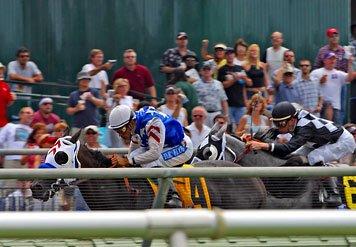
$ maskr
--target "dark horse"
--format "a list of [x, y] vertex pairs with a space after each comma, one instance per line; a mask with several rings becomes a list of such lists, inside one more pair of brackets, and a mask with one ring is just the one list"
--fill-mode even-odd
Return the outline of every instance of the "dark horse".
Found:
[[[296, 162], [292, 157], [287, 163], [287, 160], [278, 158], [264, 151], [246, 152], [245, 143], [238, 138], [230, 135], [224, 134], [224, 130], [226, 130], [226, 126], [221, 127], [216, 124], [198, 149], [196, 157], [202, 160], [212, 160], [222, 158], [227, 161], [231, 161], [244, 167], [269, 167], [292, 166], [300, 166], [300, 163]], [[291, 178], [262, 178], [262, 180], [268, 193], [267, 199], [266, 208], [295, 208], [299, 209], [304, 208], [317, 208], [322, 206], [319, 199], [319, 195], [321, 186], [319, 179], [302, 178], [298, 177], [293, 177]]]
[[[132, 209], [146, 209], [151, 208], [154, 199], [154, 195], [147, 179], [130, 179], [130, 186], [127, 186], [127, 180], [121, 179], [93, 179], [81, 181], [70, 181], [66, 180], [63, 184], [74, 183], [78, 186], [86, 202], [91, 210], [109, 210]], [[266, 191], [262, 182], [258, 179], [238, 179], [206, 178], [205, 180], [208, 188], [211, 206], [227, 209], [239, 209], [262, 208], [265, 206], [266, 198]], [[53, 148], [51, 148], [47, 154], [46, 163], [41, 165], [41, 168], [106, 168], [111, 166], [111, 161], [100, 152], [91, 150], [84, 145], [80, 145], [79, 139], [80, 131], [70, 138], [60, 138]], [[61, 187], [59, 180], [39, 180], [33, 182], [31, 188], [34, 199], [47, 200]], [[204, 161], [195, 165], [199, 167], [217, 167], [236, 166], [235, 164], [225, 161]], [[192, 194], [196, 193], [192, 190]]]

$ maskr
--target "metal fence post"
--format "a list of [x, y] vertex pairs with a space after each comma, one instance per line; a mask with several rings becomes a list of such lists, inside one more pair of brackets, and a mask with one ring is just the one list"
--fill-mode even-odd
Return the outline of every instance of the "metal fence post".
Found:
[[188, 247], [188, 242], [187, 237], [185, 233], [186, 232], [180, 231], [175, 231], [170, 237], [169, 242], [169, 246], [172, 247]]
[[[161, 178], [159, 179], [158, 180], [158, 191], [156, 196], [152, 205], [152, 208], [155, 209], [164, 208], [165, 200], [166, 202], [167, 195], [171, 182], [172, 178]], [[144, 240], [142, 243], [142, 247], [150, 247], [152, 242], [152, 240]]]

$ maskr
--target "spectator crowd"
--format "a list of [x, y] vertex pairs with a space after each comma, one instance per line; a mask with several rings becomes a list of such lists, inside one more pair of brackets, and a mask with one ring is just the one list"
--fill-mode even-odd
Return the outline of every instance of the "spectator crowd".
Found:
[[[107, 117], [116, 105], [125, 105], [135, 110], [150, 105], [178, 120], [189, 134], [192, 140], [194, 148], [197, 148], [216, 121], [228, 122], [229, 126], [228, 131], [239, 136], [270, 128], [273, 124], [270, 120], [270, 113], [276, 103], [287, 101], [299, 104], [304, 109], [315, 115], [334, 122], [340, 125], [344, 123], [345, 115], [346, 84], [352, 82], [356, 76], [353, 70], [353, 60], [356, 44], [356, 27], [352, 26], [352, 39], [348, 46], [341, 46], [339, 33], [336, 28], [327, 28], [326, 33], [327, 43], [320, 48], [314, 61], [305, 58], [295, 61], [295, 51], [290, 47], [284, 47], [283, 33], [276, 31], [271, 34], [271, 46], [263, 52], [258, 44], [249, 44], [241, 38], [229, 46], [221, 42], [214, 44], [212, 51], [209, 50], [209, 40], [203, 39], [199, 56], [189, 48], [189, 38], [187, 33], [179, 32], [176, 36], [176, 47], [170, 48], [163, 52], [159, 70], [166, 76], [164, 102], [158, 101], [155, 81], [149, 68], [139, 63], [139, 54], [133, 49], [127, 49], [122, 53], [123, 66], [113, 72], [113, 77], [109, 78], [107, 71], [111, 70], [117, 61], [112, 59], [105, 62], [103, 50], [93, 48], [89, 53], [89, 63], [84, 65], [76, 77], [78, 89], [69, 94], [66, 112], [73, 119], [71, 127], [53, 111], [53, 98], [41, 98], [36, 112], [30, 107], [25, 107], [20, 110], [18, 123], [7, 122], [7, 109], [15, 100], [30, 96], [16, 96], [17, 92], [31, 94], [31, 86], [15, 83], [11, 88], [5, 80], [21, 81], [34, 84], [44, 80], [41, 70], [30, 59], [31, 54], [29, 49], [21, 46], [16, 53], [16, 60], [9, 62], [7, 67], [0, 62], [0, 148], [38, 148], [49, 147], [70, 128], [71, 133], [84, 128], [82, 140], [89, 148], [112, 147], [125, 147], [129, 144], [121, 139], [111, 130], [107, 128]], [[44, 157], [37, 155], [10, 155], [1, 158], [0, 162], [3, 168], [36, 168], [42, 162]], [[105, 129], [105, 143], [100, 142], [99, 136], [101, 128]]]

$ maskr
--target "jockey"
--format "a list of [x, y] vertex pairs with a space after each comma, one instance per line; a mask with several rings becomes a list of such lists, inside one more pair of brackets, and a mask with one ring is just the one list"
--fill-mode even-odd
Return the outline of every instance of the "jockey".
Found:
[[[109, 128], [116, 132], [125, 140], [131, 140], [128, 156], [127, 158], [118, 158], [119, 165], [126, 165], [137, 166], [146, 168], [159, 167], [175, 167], [183, 164], [189, 160], [193, 154], [193, 145], [189, 137], [185, 135], [181, 124], [173, 118], [165, 114], [158, 111], [152, 107], [145, 107], [135, 112], [131, 110], [128, 106], [122, 105], [118, 105], [111, 112], [109, 118]], [[170, 200], [166, 203], [167, 207], [182, 207], [182, 203], [172, 183], [170, 194]]]
[[[272, 112], [272, 119], [280, 134], [291, 133], [292, 135], [291, 139], [285, 143], [267, 143], [255, 141], [249, 142], [250, 147], [254, 150], [265, 150], [279, 156], [285, 156], [291, 153], [306, 156], [307, 162], [311, 165], [325, 165], [329, 162], [337, 160], [345, 156], [353, 153], [356, 147], [355, 141], [352, 135], [342, 127], [336, 125], [332, 122], [315, 116], [304, 110], [298, 110], [290, 103], [285, 101], [276, 104]], [[329, 178], [322, 182], [328, 194], [328, 198], [325, 200], [327, 204], [337, 206], [341, 204], [341, 199], [335, 181]]]

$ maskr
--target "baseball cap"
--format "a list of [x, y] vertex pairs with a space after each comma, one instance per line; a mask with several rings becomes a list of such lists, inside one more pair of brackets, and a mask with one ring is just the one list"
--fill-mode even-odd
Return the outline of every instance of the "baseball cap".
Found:
[[294, 74], [294, 70], [290, 64], [287, 64], [287, 66], [283, 74], [289, 74], [287, 73], [291, 74], [289, 73]]
[[46, 98], [42, 98], [39, 103], [39, 107], [40, 106], [43, 104], [48, 103], [52, 104], [53, 102], [53, 100], [51, 98], [47, 97]]
[[90, 81], [91, 77], [89, 73], [84, 71], [80, 71], [77, 75], [77, 81], [84, 79], [89, 79]]
[[204, 63], [203, 61], [202, 68], [203, 69], [207, 68], [212, 69], [212, 63], [209, 61], [205, 61]]
[[188, 38], [188, 37], [186, 33], [187, 32], [179, 32], [176, 37], [178, 39], [184, 38], [182, 37]]
[[326, 35], [329, 37], [333, 37], [334, 34], [338, 34], [339, 33], [337, 29], [335, 28], [328, 28], [326, 32]]
[[232, 47], [228, 47], [225, 49], [225, 53], [234, 53], [235, 52], [233, 48]]
[[0, 61], [0, 68], [5, 68], [5, 67]]
[[173, 86], [170, 86], [166, 88], [165, 92], [166, 94], [172, 92], [177, 93], [178, 91], [178, 89], [177, 88]]
[[215, 49], [221, 49], [226, 50], [226, 48], [227, 48], [225, 44], [221, 43], [219, 43], [215, 45], [214, 48]]
[[324, 56], [323, 60], [324, 59], [328, 59], [334, 57], [336, 57], [336, 54], [333, 52], [327, 52]]
[[99, 131], [98, 127], [95, 125], [90, 125], [84, 128], [84, 133], [86, 133], [90, 130], [94, 131], [94, 132], [98, 133]]

